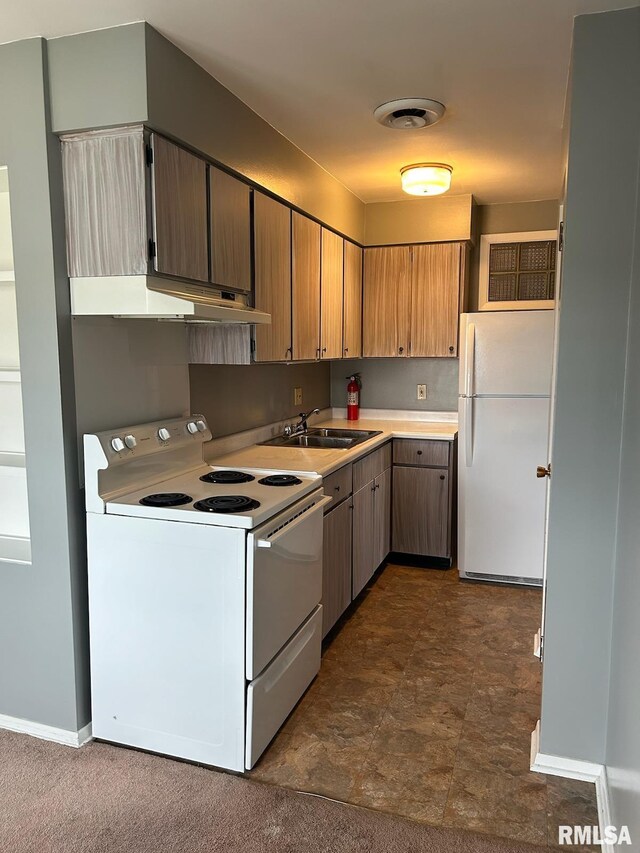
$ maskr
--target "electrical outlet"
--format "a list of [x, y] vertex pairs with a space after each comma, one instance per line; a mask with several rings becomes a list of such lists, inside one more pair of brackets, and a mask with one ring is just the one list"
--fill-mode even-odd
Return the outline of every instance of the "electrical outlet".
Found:
[[426, 384], [417, 384], [417, 395], [416, 400], [427, 400], [427, 388]]
[[303, 401], [303, 392], [301, 387], [294, 387], [294, 405], [298, 406], [302, 405]]

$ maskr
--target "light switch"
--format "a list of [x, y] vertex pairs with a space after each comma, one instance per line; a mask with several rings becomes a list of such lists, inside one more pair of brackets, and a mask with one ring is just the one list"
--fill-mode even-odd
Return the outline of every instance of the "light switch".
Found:
[[298, 406], [302, 405], [303, 401], [303, 391], [301, 387], [294, 387], [294, 405]]
[[417, 395], [416, 400], [427, 400], [427, 388], [426, 384], [417, 384]]

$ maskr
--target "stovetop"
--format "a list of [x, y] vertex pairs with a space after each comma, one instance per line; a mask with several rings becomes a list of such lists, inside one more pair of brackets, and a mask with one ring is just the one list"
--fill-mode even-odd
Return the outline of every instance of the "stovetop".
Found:
[[322, 478], [315, 474], [284, 474], [275, 471], [252, 469], [229, 470], [216, 466], [203, 465], [198, 468], [111, 499], [106, 502], [106, 512], [110, 514], [127, 515], [171, 521], [178, 521], [250, 529], [256, 527], [321, 486]]

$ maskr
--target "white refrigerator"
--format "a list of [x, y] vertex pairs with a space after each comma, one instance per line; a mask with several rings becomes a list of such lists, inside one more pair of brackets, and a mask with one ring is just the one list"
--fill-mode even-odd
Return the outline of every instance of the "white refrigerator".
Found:
[[554, 311], [475, 312], [461, 315], [459, 410], [458, 568], [461, 577], [541, 586], [543, 574], [545, 508], [546, 491], [545, 480], [536, 478], [536, 466], [547, 464], [550, 396], [553, 352]]

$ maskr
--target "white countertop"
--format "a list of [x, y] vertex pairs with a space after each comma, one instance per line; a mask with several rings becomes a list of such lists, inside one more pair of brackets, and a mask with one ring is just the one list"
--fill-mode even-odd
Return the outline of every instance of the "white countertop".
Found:
[[343, 419], [331, 419], [318, 423], [313, 423], [312, 427], [328, 427], [342, 429], [380, 430], [380, 434], [352, 448], [344, 449], [305, 448], [258, 445], [254, 444], [233, 452], [214, 457], [208, 461], [218, 466], [233, 468], [258, 468], [282, 471], [310, 472], [326, 476], [341, 467], [356, 460], [392, 438], [409, 438], [446, 441], [453, 441], [458, 431], [457, 423], [432, 421], [365, 419], [350, 421]]

